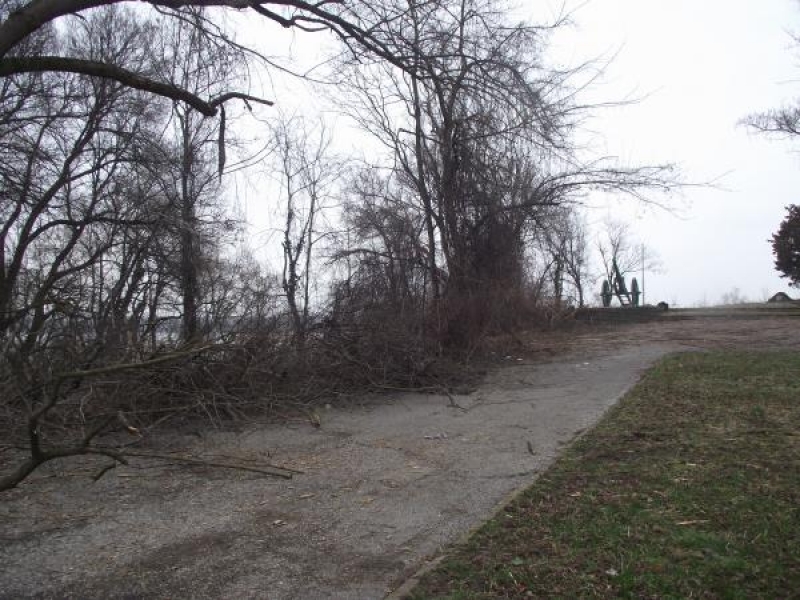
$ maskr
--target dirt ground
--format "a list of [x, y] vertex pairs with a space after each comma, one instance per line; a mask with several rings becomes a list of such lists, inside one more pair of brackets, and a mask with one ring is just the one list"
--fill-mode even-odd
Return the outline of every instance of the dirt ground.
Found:
[[[531, 483], [556, 457], [561, 447], [594, 423], [656, 359], [670, 352], [688, 349], [800, 347], [800, 318], [778, 314], [678, 313], [650, 323], [586, 327], [575, 332], [523, 337], [524, 351], [504, 356], [472, 394], [454, 396], [456, 408], [446, 396], [410, 394], [377, 397], [323, 411], [319, 430], [307, 424], [254, 424], [235, 430], [199, 431], [172, 437], [171, 446], [188, 454], [218, 461], [265, 461], [303, 471], [290, 481], [245, 472], [139, 460], [92, 483], [98, 465], [66, 461], [40, 471], [18, 488], [0, 497], [0, 598], [138, 598], [379, 599], [391, 593], [446, 546], [487, 518], [513, 492]], [[7, 468], [12, 457], [0, 453], [0, 469]]]

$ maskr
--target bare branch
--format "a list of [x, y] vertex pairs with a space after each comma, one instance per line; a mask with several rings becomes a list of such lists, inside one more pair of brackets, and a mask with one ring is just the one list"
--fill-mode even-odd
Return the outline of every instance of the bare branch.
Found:
[[239, 92], [229, 92], [207, 101], [175, 85], [154, 80], [121, 67], [101, 62], [57, 56], [18, 57], [0, 59], [0, 77], [23, 73], [58, 71], [100, 77], [116, 81], [125, 86], [156, 94], [174, 100], [184, 102], [206, 116], [215, 116], [221, 104], [234, 99], [240, 99], [246, 102], [250, 101], [265, 105], [272, 106], [274, 102]]
[[773, 110], [762, 113], [750, 115], [742, 121], [743, 124], [759, 132], [779, 134], [790, 136], [800, 135], [800, 107], [788, 107], [783, 109]]
[[143, 369], [171, 362], [183, 358], [195, 356], [215, 347], [210, 345], [182, 352], [175, 352], [148, 360], [131, 363], [119, 364], [87, 370], [67, 372], [58, 375], [58, 380], [78, 379], [94, 377], [126, 371]]

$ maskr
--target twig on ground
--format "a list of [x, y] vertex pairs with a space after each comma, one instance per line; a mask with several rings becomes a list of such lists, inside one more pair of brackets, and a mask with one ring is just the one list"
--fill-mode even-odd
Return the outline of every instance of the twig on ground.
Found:
[[115, 461], [105, 466], [95, 474], [92, 478], [94, 482], [98, 481], [108, 472], [113, 469], [117, 467], [118, 463]]
[[373, 384], [377, 389], [389, 391], [408, 392], [433, 392], [438, 393], [447, 397], [449, 401], [448, 405], [466, 412], [468, 410], [457, 403], [455, 399], [444, 384], [434, 386], [416, 387], [408, 387], [394, 386], [383, 384]]
[[175, 456], [174, 455], [145, 452], [134, 452], [126, 451], [123, 455], [134, 457], [179, 462], [189, 464], [254, 472], [266, 475], [270, 475], [287, 479], [291, 479], [294, 474], [303, 474], [303, 471], [271, 464], [265, 464], [260, 467], [254, 467], [223, 462], [211, 461], [195, 458]]

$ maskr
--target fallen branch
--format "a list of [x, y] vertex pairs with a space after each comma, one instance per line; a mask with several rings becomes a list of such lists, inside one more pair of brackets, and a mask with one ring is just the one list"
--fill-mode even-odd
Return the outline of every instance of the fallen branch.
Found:
[[449, 401], [448, 406], [459, 409], [466, 412], [468, 410], [458, 404], [453, 396], [445, 385], [428, 386], [420, 387], [409, 387], [393, 386], [385, 384], [380, 384], [374, 383], [373, 386], [379, 390], [405, 392], [429, 392], [438, 393], [447, 397]]
[[[260, 467], [253, 467], [244, 465], [163, 454], [135, 451], [119, 451], [118, 449], [93, 446], [78, 446], [72, 447], [57, 448], [42, 452], [37, 458], [32, 457], [25, 461], [12, 473], [0, 479], [0, 492], [7, 491], [16, 487], [43, 463], [60, 458], [84, 455], [100, 455], [112, 458], [115, 462], [103, 468], [93, 477], [94, 481], [98, 480], [106, 473], [119, 463], [127, 465], [129, 457], [145, 458], [219, 468], [239, 470], [288, 479], [292, 478], [294, 474], [304, 474], [300, 470], [268, 464]], [[6, 448], [14, 448], [30, 452], [30, 446], [6, 446]]]
[[[41, 465], [52, 460], [74, 456], [91, 455], [99, 455], [106, 456], [121, 464], [127, 464], [125, 457], [115, 450], [82, 446], [64, 447], [39, 452], [23, 462], [17, 469], [7, 476], [0, 478], [0, 492], [11, 490], [17, 486]], [[22, 449], [30, 451], [30, 446]]]
[[302, 471], [270, 464], [266, 464], [262, 467], [254, 467], [223, 462], [211, 461], [195, 458], [183, 457], [166, 454], [134, 451], [124, 451], [125, 456], [178, 462], [197, 465], [246, 471], [279, 477], [286, 479], [291, 479], [294, 474], [303, 474]]
[[106, 473], [116, 468], [118, 464], [117, 462], [113, 462], [105, 466], [92, 477], [93, 481], [96, 482], [100, 480]]
[[104, 375], [126, 371], [143, 369], [180, 359], [194, 356], [215, 348], [212, 344], [198, 348], [166, 354], [152, 359], [130, 363], [119, 364], [92, 369], [75, 371], [62, 373], [57, 376], [57, 380], [80, 379]]

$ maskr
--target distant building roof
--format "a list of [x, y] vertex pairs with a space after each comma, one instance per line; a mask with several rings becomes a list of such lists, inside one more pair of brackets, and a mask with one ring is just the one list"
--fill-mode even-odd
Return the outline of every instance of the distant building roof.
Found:
[[769, 303], [782, 302], [790, 302], [794, 300], [787, 294], [783, 292], [778, 292], [771, 297], [768, 301]]

